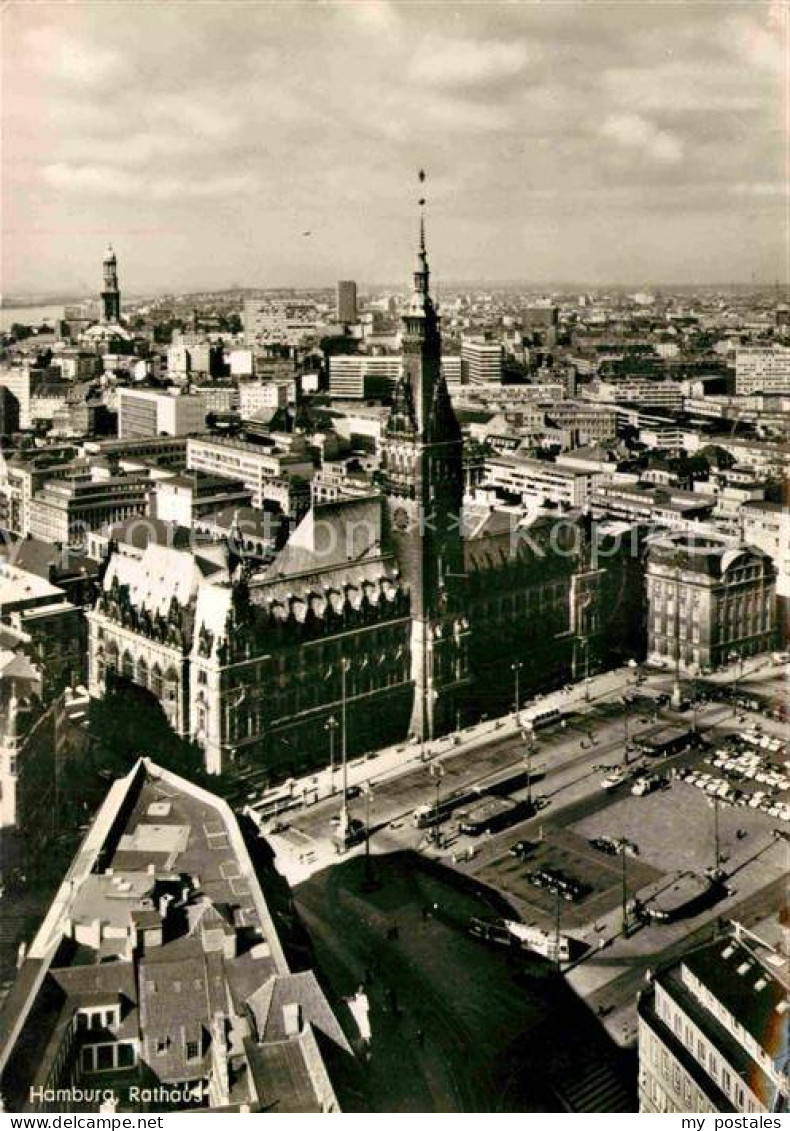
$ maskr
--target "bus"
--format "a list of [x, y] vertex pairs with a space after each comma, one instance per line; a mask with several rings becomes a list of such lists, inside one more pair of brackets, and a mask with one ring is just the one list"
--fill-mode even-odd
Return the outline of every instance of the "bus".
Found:
[[528, 815], [528, 807], [525, 802], [516, 802], [508, 798], [490, 797], [481, 801], [464, 814], [459, 824], [459, 832], [464, 835], [473, 836], [496, 832], [509, 826]]
[[537, 730], [553, 725], [562, 721], [562, 713], [560, 709], [556, 707], [542, 708], [537, 707], [521, 713], [521, 721], [523, 725], [530, 729]]
[[481, 791], [477, 788], [456, 793], [440, 800], [438, 805], [434, 802], [421, 804], [415, 808], [413, 815], [413, 823], [418, 828], [426, 828], [440, 823], [447, 819], [457, 810], [465, 805], [478, 803], [481, 798]]

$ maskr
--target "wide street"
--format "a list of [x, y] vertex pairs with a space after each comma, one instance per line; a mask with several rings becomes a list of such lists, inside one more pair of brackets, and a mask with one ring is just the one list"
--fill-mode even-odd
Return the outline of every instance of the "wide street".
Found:
[[[784, 740], [786, 727], [782, 722], [724, 702], [699, 702], [678, 711], [653, 699], [672, 690], [672, 672], [654, 671], [639, 688], [630, 669], [621, 669], [550, 698], [563, 710], [563, 722], [525, 741], [513, 717], [484, 724], [456, 745], [448, 739], [424, 749], [405, 747], [388, 758], [356, 761], [347, 771], [355, 795], [348, 804], [352, 817], [370, 825], [369, 852], [380, 877], [408, 851], [417, 859], [440, 861], [463, 883], [473, 882], [503, 897], [524, 922], [571, 935], [585, 953], [567, 973], [568, 982], [604, 1020], [611, 1035], [626, 1047], [635, 1041], [635, 998], [647, 970], [709, 934], [719, 919], [731, 917], [753, 922], [779, 907], [785, 894], [789, 845], [773, 835], [780, 823], [758, 809], [722, 807], [675, 775], [686, 766], [705, 769], [711, 748], [751, 727]], [[332, 840], [342, 774], [336, 767], [334, 796], [318, 780], [317, 800], [282, 814], [272, 841], [279, 868], [295, 886], [324, 882], [342, 859], [365, 856], [364, 843], [339, 858]], [[457, 813], [441, 825], [441, 845], [435, 844], [435, 830], [415, 827], [414, 808], [473, 788], [520, 801], [530, 792], [543, 806], [535, 816], [496, 833], [474, 838], [459, 834]], [[700, 875], [715, 864], [717, 851], [726, 886], [714, 906], [690, 918], [670, 923], [635, 924], [631, 916], [628, 937], [623, 937], [623, 903], [657, 880], [669, 887], [682, 872]], [[628, 774], [642, 767], [669, 777], [665, 788], [640, 798], [631, 794], [632, 779], [609, 791], [600, 787], [607, 768], [624, 765], [626, 746], [659, 724], [698, 729], [708, 745], [702, 750], [690, 749], [664, 761], [628, 754]], [[737, 694], [766, 707], [781, 701], [785, 671], [763, 663], [738, 674]], [[567, 903], [529, 881], [536, 867], [569, 874], [584, 886], [583, 898]], [[598, 851], [589, 841], [606, 836], [630, 840], [636, 854], [624, 859]], [[732, 671], [701, 681], [683, 681], [684, 697], [712, 692], [718, 683], [732, 683]], [[527, 859], [515, 859], [507, 849], [521, 839], [534, 845]]]

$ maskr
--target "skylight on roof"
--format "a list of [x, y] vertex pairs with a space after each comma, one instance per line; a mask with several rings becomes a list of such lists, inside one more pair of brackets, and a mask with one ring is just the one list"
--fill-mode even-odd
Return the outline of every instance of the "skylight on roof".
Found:
[[790, 1007], [790, 1003], [787, 999], [783, 999], [776, 1005], [775, 1010], [778, 1014], [782, 1015], [787, 1012]]
[[722, 958], [729, 959], [733, 954], [735, 949], [732, 945], [728, 945], [722, 952]]
[[740, 975], [743, 975], [748, 972], [751, 966], [751, 963], [747, 961], [742, 963], [737, 969], [737, 973]]
[[754, 984], [754, 989], [758, 992], [765, 988], [768, 984], [767, 980], [762, 977]]

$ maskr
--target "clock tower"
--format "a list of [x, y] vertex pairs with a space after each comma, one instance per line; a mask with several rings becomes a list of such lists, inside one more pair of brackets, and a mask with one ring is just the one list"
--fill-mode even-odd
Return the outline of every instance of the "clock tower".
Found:
[[420, 234], [412, 291], [403, 316], [403, 373], [395, 387], [392, 409], [381, 447], [381, 482], [386, 495], [387, 535], [410, 593], [412, 622], [411, 655], [414, 695], [411, 730], [423, 741], [455, 728], [468, 681], [466, 651], [468, 630], [462, 597], [464, 583], [462, 519], [463, 478], [462, 437], [441, 369], [441, 341], [438, 317], [430, 295], [423, 209], [425, 201], [421, 199]]
[[112, 246], [108, 246], [103, 262], [103, 289], [101, 293], [102, 309], [102, 321], [107, 324], [120, 322], [121, 314], [121, 297], [118, 283], [117, 264], [116, 256]]

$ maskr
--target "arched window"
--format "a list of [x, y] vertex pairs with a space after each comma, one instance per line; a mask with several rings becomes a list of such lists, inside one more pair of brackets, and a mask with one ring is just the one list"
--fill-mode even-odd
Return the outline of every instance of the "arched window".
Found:
[[157, 698], [161, 699], [163, 694], [163, 678], [161, 668], [156, 662], [151, 669], [151, 675], [150, 688], [152, 692]]
[[143, 687], [148, 687], [149, 670], [146, 658], [142, 656], [137, 660], [136, 677], [136, 682]]
[[130, 679], [134, 679], [134, 663], [133, 658], [130, 652], [125, 650], [122, 657], [121, 671], [124, 676]]
[[171, 702], [176, 701], [178, 685], [178, 674], [175, 668], [171, 666], [166, 671], [164, 677], [164, 697], [166, 702]]

